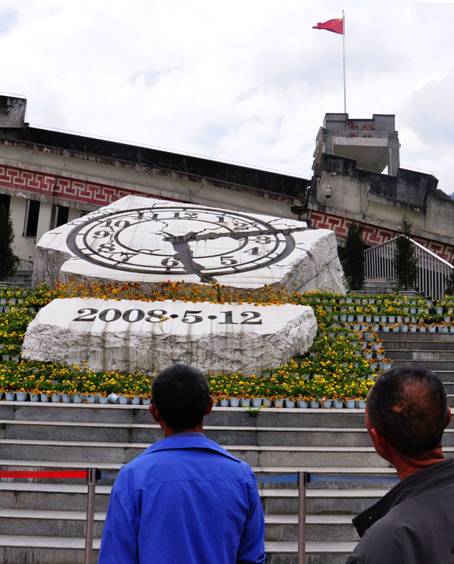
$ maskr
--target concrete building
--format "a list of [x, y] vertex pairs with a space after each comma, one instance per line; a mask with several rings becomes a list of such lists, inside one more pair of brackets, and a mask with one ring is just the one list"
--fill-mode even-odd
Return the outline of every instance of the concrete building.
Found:
[[14, 251], [21, 260], [21, 268], [31, 270], [35, 243], [46, 231], [129, 194], [146, 195], [161, 198], [249, 212], [256, 212], [284, 217], [297, 217], [291, 210], [295, 205], [301, 205], [310, 182], [301, 178], [258, 170], [190, 156], [31, 127], [25, 121], [26, 100], [0, 95], [0, 203], [9, 206], [14, 229]]
[[317, 136], [313, 165], [314, 171], [306, 215], [310, 220], [312, 227], [326, 227], [335, 230], [341, 244], [346, 237], [348, 229], [352, 222], [363, 224], [363, 235], [367, 245], [372, 246], [382, 243], [397, 235], [403, 214], [411, 220], [415, 237], [423, 245], [450, 262], [454, 262], [454, 201], [442, 191], [437, 189], [438, 180], [432, 175], [399, 168], [399, 142], [393, 115], [375, 115], [370, 119], [349, 119], [348, 114], [326, 114], [323, 126]]
[[326, 227], [335, 230], [341, 245], [351, 222], [363, 223], [366, 242], [370, 246], [383, 242], [396, 234], [403, 213], [413, 222], [416, 237], [426, 246], [448, 260], [454, 262], [454, 202], [445, 194], [437, 189], [437, 179], [429, 175], [399, 168], [399, 142], [393, 115], [375, 115], [370, 119], [353, 120], [346, 114], [326, 114], [323, 126], [317, 135], [313, 166], [314, 174], [311, 180], [169, 152], [32, 127], [25, 121], [26, 99], [0, 95], [0, 204], [9, 206], [14, 228], [14, 251], [21, 260], [21, 269], [31, 271], [35, 244], [44, 232], [128, 194], [147, 195], [160, 198], [292, 218], [305, 218], [313, 228]]
[[395, 115], [373, 115], [373, 119], [349, 119], [348, 114], [329, 113], [325, 115], [324, 123], [317, 134], [313, 170], [320, 170], [322, 154], [329, 154], [355, 160], [360, 169], [381, 174], [388, 167], [388, 174], [395, 176], [399, 168], [399, 150], [400, 146], [397, 132], [395, 128]]

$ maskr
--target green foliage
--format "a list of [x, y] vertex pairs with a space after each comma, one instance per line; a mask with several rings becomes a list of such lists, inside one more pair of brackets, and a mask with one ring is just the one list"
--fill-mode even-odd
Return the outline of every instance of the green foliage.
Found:
[[402, 290], [414, 289], [416, 283], [417, 265], [417, 261], [414, 247], [410, 240], [412, 233], [412, 224], [408, 218], [403, 215], [400, 225], [402, 236], [398, 238], [396, 242], [395, 259], [396, 272], [399, 288], [404, 289]]
[[13, 274], [16, 270], [19, 260], [14, 254], [11, 247], [14, 237], [11, 219], [10, 220], [9, 211], [6, 206], [0, 206], [0, 281]]
[[447, 279], [447, 284], [445, 294], [449, 296], [453, 296], [454, 294], [454, 269], [452, 269]]
[[359, 290], [363, 288], [364, 282], [364, 263], [363, 252], [365, 247], [362, 238], [362, 226], [353, 224], [349, 227], [344, 254], [345, 258], [343, 262], [344, 273], [350, 290]]

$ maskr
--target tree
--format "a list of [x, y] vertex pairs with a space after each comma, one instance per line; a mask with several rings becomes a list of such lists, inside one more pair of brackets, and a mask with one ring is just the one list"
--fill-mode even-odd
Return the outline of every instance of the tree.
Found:
[[415, 248], [411, 241], [412, 229], [412, 224], [406, 216], [403, 216], [400, 223], [401, 235], [396, 241], [395, 256], [395, 265], [398, 284], [399, 288], [404, 290], [415, 289], [417, 270], [417, 260], [415, 252]]
[[14, 239], [13, 229], [8, 208], [6, 206], [0, 205], [0, 280], [4, 279], [9, 276], [15, 273], [19, 260], [14, 254], [11, 247]]
[[345, 258], [343, 262], [344, 271], [348, 286], [350, 290], [359, 290], [363, 288], [364, 284], [364, 260], [363, 253], [365, 246], [362, 239], [362, 226], [355, 224], [351, 224], [348, 231], [344, 254]]

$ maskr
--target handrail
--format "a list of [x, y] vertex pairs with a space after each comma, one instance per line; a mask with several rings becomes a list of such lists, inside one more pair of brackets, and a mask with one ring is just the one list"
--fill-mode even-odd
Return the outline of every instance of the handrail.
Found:
[[396, 241], [403, 237], [407, 238], [415, 248], [417, 263], [417, 271], [416, 282], [417, 290], [423, 293], [425, 297], [439, 299], [444, 297], [448, 277], [454, 268], [450, 263], [425, 247], [420, 243], [411, 238], [401, 234], [385, 242], [371, 248], [365, 250], [363, 254], [364, 258], [365, 278], [385, 278], [396, 279], [395, 257], [394, 259]]
[[[411, 243], [418, 247], [422, 250], [430, 255], [434, 258], [448, 266], [454, 268], [450, 263], [429, 249], [425, 247], [417, 241], [409, 237], [407, 237]], [[396, 241], [400, 238], [407, 236], [400, 234], [384, 242], [367, 249], [363, 251], [366, 254], [385, 246]]]
[[[305, 564], [306, 546], [305, 536], [306, 514], [306, 502], [307, 484], [319, 481], [327, 482], [332, 481], [362, 482], [367, 481], [373, 483], [382, 482], [387, 485], [399, 482], [397, 476], [386, 476], [370, 474], [359, 474], [355, 473], [338, 474], [328, 469], [325, 474], [322, 470], [315, 473], [294, 469], [296, 471], [276, 474], [268, 472], [257, 476], [257, 482], [262, 485], [279, 483], [284, 484], [292, 483], [298, 487], [298, 564]], [[95, 504], [96, 484], [98, 479], [106, 477], [111, 478], [113, 471], [105, 471], [94, 468], [87, 468], [82, 470], [0, 470], [0, 479], [29, 478], [87, 479], [87, 507], [86, 516], [84, 564], [93, 564], [93, 537]], [[33, 463], [28, 465], [33, 467]]]
[[454, 266], [452, 265], [447, 261], [429, 249], [425, 247], [420, 243], [410, 238], [408, 238], [413, 244], [422, 250], [422, 251], [431, 256], [438, 261], [448, 267], [452, 269]]
[[[87, 501], [85, 535], [84, 560], [84, 564], [93, 564], [93, 539], [96, 484], [99, 472], [96, 468], [87, 468], [82, 470], [0, 470], [0, 479], [13, 479], [17, 478], [38, 479], [85, 479], [87, 482]], [[35, 466], [41, 469], [42, 466]], [[33, 467], [33, 464], [28, 465]]]

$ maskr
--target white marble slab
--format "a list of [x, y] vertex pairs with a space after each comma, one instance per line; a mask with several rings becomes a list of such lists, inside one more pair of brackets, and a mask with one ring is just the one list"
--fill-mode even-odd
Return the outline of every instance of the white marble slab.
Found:
[[158, 371], [175, 362], [185, 362], [205, 370], [240, 371], [246, 374], [259, 373], [264, 369], [280, 366], [296, 354], [301, 354], [309, 350], [317, 331], [316, 319], [310, 307], [289, 304], [264, 306], [249, 304], [217, 304], [205, 302], [162, 301], [156, 302], [72, 298], [54, 300], [42, 309], [28, 327], [23, 344], [22, 354], [26, 359], [79, 365], [85, 362], [95, 370], [132, 370], [141, 369]]
[[292, 290], [305, 290], [320, 289], [341, 292], [345, 291], [335, 235], [330, 230], [309, 230], [304, 222], [256, 214], [247, 214], [192, 204], [184, 204], [135, 196], [127, 196], [114, 203], [45, 234], [38, 243], [34, 271], [34, 282], [53, 285], [58, 280], [70, 276], [121, 281], [129, 281], [153, 284], [168, 280], [196, 283], [215, 283], [242, 288], [259, 288], [265, 285], [282, 284]]

